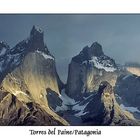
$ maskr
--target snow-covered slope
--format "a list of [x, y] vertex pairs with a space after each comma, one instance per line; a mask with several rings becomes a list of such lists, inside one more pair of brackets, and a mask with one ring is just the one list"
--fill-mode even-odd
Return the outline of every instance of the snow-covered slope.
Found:
[[115, 67], [114, 66], [110, 58], [109, 60], [107, 56], [103, 56], [97, 57], [94, 56], [90, 59], [92, 60], [87, 60], [82, 63], [83, 64], [88, 64], [86, 63], [93, 64], [93, 66], [97, 68], [98, 69], [105, 70], [107, 72], [113, 72], [118, 69]]
[[130, 107], [123, 105], [125, 104], [120, 104], [120, 107], [125, 110], [133, 113], [137, 112], [140, 113], [140, 110], [136, 107], [132, 107], [128, 106]]

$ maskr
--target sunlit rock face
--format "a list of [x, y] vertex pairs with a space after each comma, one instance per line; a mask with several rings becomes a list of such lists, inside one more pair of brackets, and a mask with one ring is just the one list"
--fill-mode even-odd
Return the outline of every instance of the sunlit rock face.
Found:
[[[43, 34], [43, 32], [39, 29], [37, 29], [34, 25], [30, 33], [30, 37], [28, 39], [24, 40], [19, 43], [14, 47], [10, 49], [9, 49], [8, 45], [4, 44], [1, 43], [1, 48], [0, 65], [3, 66], [1, 71], [2, 75], [1, 80], [1, 90], [3, 90], [16, 97], [20, 102], [25, 102], [22, 104], [27, 104], [31, 102], [38, 105], [42, 109], [48, 114], [58, 121], [60, 121], [62, 125], [68, 125], [68, 123], [52, 111], [48, 106], [48, 101], [46, 97], [48, 93], [49, 90], [54, 91], [58, 96], [60, 93], [60, 91], [63, 86], [63, 84], [59, 78], [58, 74], [57, 73], [55, 63], [55, 59], [48, 50], [48, 49], [44, 43]], [[45, 117], [45, 113], [43, 113], [41, 117]], [[15, 108], [16, 110], [16, 106], [15, 104]], [[45, 121], [44, 124], [46, 125]]]
[[26, 103], [25, 102], [20, 100], [14, 95], [10, 93], [2, 93], [4, 94], [2, 100], [1, 102], [0, 100], [0, 125], [7, 126], [27, 126], [43, 126], [60, 125], [64, 125], [66, 124], [62, 121], [61, 121], [49, 113], [45, 110], [38, 104], [34, 102], [30, 102]]
[[124, 66], [126, 70], [130, 73], [135, 75], [140, 76], [140, 64], [135, 62], [127, 62], [127, 64], [126, 62]]
[[56, 71], [55, 64], [55, 59], [49, 52], [43, 41], [43, 33], [41, 30], [37, 30], [34, 26], [30, 33], [30, 37], [25, 44], [27, 45], [20, 43], [14, 48], [16, 49], [12, 49], [12, 53], [11, 56], [16, 55], [15, 59], [14, 60], [16, 64], [14, 65], [18, 64], [13, 71], [7, 74], [2, 83], [3, 88], [12, 93], [15, 95], [19, 94], [23, 94], [23, 93], [32, 98], [37, 102], [42, 102], [42, 100], [46, 100], [47, 103], [47, 101], [45, 97], [47, 93], [47, 89], [50, 89], [54, 91], [58, 94], [59, 94], [59, 89], [57, 79], [59, 78]]
[[37, 102], [42, 102], [42, 99], [46, 99], [45, 97], [47, 93], [47, 89], [49, 88], [56, 92], [58, 94], [59, 94], [59, 90], [58, 86], [56, 73], [55, 64], [53, 59], [43, 58], [45, 57], [41, 54], [37, 52], [33, 52], [35, 53], [29, 53], [24, 59], [24, 60], [19, 67], [18, 67], [12, 72], [7, 75], [4, 79], [2, 83], [3, 88], [12, 93], [15, 95], [21, 92], [22, 95], [22, 91], [23, 92], [32, 98]]
[[140, 76], [140, 67], [136, 67], [128, 66], [126, 68], [128, 72], [129, 72], [138, 76]]
[[98, 89], [99, 84], [103, 81], [107, 81], [113, 86], [115, 85], [118, 74], [119, 74], [117, 65], [116, 65], [114, 60], [103, 53], [102, 46], [96, 42], [92, 44], [91, 47], [85, 47], [77, 56], [73, 57], [70, 64], [69, 63], [69, 68], [67, 84], [66, 92], [70, 97], [74, 96], [77, 98], [79, 95], [80, 97], [82, 93], [91, 92], [92, 92]]

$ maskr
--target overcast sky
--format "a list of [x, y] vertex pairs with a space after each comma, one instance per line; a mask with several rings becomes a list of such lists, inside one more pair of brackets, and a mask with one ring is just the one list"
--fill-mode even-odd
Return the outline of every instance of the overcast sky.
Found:
[[33, 25], [37, 25], [44, 30], [44, 34], [45, 34], [44, 38], [50, 52], [55, 56], [57, 65], [58, 72], [61, 79], [66, 80], [68, 64], [70, 63], [71, 58], [79, 53], [81, 49], [87, 45], [91, 45], [95, 41], [99, 42], [102, 46], [105, 54], [115, 59], [116, 63], [123, 63], [129, 61], [140, 62], [140, 15], [0, 15], [0, 40], [7, 42], [10, 46], [14, 46], [20, 41], [27, 38]]

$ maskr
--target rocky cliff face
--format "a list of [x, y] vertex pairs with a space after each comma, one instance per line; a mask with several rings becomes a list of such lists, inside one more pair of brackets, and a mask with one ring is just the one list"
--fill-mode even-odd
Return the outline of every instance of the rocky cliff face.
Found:
[[93, 94], [92, 99], [90, 96], [90, 99], [86, 105], [84, 109], [83, 113], [81, 117], [83, 121], [86, 125], [139, 125], [139, 122], [134, 119], [133, 115], [126, 111], [121, 109], [118, 103], [116, 102], [112, 86], [107, 82], [105, 81], [100, 84], [98, 91], [94, 96]]
[[128, 66], [126, 68], [128, 72], [129, 72], [138, 76], [140, 76], [140, 67]]
[[118, 70], [117, 65], [116, 65], [114, 60], [103, 53], [102, 46], [96, 42], [94, 43], [93, 43], [91, 47], [85, 47], [77, 56], [73, 57], [70, 64], [69, 63], [69, 68], [67, 84], [66, 92], [70, 97], [74, 97], [77, 98], [83, 94], [84, 93], [88, 92], [92, 92], [98, 89], [99, 84], [103, 81], [107, 81], [112, 85], [114, 86], [117, 78], [118, 72], [117, 74]]
[[120, 75], [122, 76], [118, 77], [115, 88], [114, 89], [118, 101], [120, 105], [123, 108], [134, 114], [135, 117], [139, 119], [140, 117], [140, 101], [139, 103], [140, 97], [140, 77], [136, 75], [130, 73], [126, 75]]
[[[31, 102], [33, 103], [33, 108], [36, 108], [36, 106], [41, 109], [42, 109], [40, 113], [43, 112], [39, 119], [35, 124], [38, 123], [41, 117], [46, 117], [47, 114], [54, 117], [57, 121], [62, 122], [57, 124], [68, 124], [66, 121], [59, 117], [59, 116], [49, 109], [47, 99], [46, 97], [48, 93], [48, 89], [50, 89], [59, 95], [61, 86], [63, 85], [57, 74], [55, 64], [55, 58], [51, 55], [46, 46], [44, 43], [43, 37], [43, 32], [39, 29], [37, 29], [34, 25], [31, 31], [30, 36], [27, 40], [22, 41], [15, 46], [14, 48], [10, 49], [7, 44], [1, 43], [0, 64], [1, 66], [1, 89], [11, 94], [7, 97], [6, 101], [2, 101], [2, 103], [5, 102], [12, 100], [12, 98], [16, 98], [17, 104], [15, 103], [13, 108], [12, 109], [13, 112], [19, 105], [19, 102], [23, 102], [25, 103], [27, 104]], [[5, 115], [5, 116], [12, 115], [8, 110]], [[46, 126], [47, 122], [48, 121], [45, 122], [46, 119], [41, 121], [43, 125], [43, 121]], [[24, 104], [22, 103], [22, 105], [20, 105], [20, 108], [24, 108]], [[27, 106], [24, 110], [28, 112], [29, 112]], [[3, 108], [4, 103], [2, 106], [1, 104], [1, 110], [5, 110]], [[8, 119], [7, 116], [5, 119], [9, 120]], [[48, 123], [49, 126], [52, 123]], [[2, 119], [3, 114], [0, 118]], [[25, 114], [22, 116], [25, 117]]]
[[[59, 78], [56, 71], [55, 63], [55, 59], [50, 53], [47, 48], [44, 44], [43, 37], [43, 33], [44, 32], [36, 30], [34, 26], [31, 31], [29, 39], [25, 41], [20, 42], [20, 43], [10, 50], [9, 54], [12, 60], [11, 69], [8, 70], [10, 71], [3, 80], [1, 86], [6, 90], [11, 93], [15, 95], [19, 94], [23, 94], [29, 96], [35, 100], [37, 103], [42, 102], [42, 99], [45, 99], [45, 97], [49, 88], [59, 94], [59, 90], [58, 81]], [[7, 67], [9, 68], [9, 64]]]
[[126, 72], [122, 74], [118, 77], [115, 85], [114, 90], [116, 97], [117, 100], [121, 107], [126, 110], [132, 113], [135, 117], [135, 118], [140, 119], [140, 102], [139, 104], [140, 96], [140, 76], [139, 78], [140, 72], [140, 67], [139, 63], [129, 62], [128, 62], [123, 66], [126, 71]]

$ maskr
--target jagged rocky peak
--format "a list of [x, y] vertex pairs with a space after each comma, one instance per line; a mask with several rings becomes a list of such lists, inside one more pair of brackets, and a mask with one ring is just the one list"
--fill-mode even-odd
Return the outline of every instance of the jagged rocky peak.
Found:
[[68, 76], [66, 93], [70, 96], [80, 96], [84, 93], [91, 92], [98, 89], [99, 84], [103, 81], [107, 81], [113, 86], [114, 86], [117, 78], [117, 74], [118, 68], [114, 60], [108, 56], [103, 53], [102, 47], [99, 43], [95, 42], [91, 45], [91, 47], [86, 46], [78, 55], [73, 57], [71, 62], [69, 65], [69, 69]]
[[15, 69], [15, 68], [21, 64], [26, 56], [27, 55], [30, 53], [37, 53], [37, 54], [42, 56], [44, 59], [48, 59], [52, 61], [54, 61], [54, 58], [50, 53], [47, 47], [44, 43], [44, 36], [43, 32], [39, 29], [37, 29], [34, 25], [30, 33], [30, 36], [26, 39], [20, 42], [16, 45], [13, 47], [9, 47], [6, 43], [2, 42], [0, 42], [0, 83], [6, 75], [8, 73]]
[[30, 33], [30, 42], [32, 47], [30, 49], [34, 51], [35, 50], [46, 51], [47, 48], [44, 44], [44, 33], [41, 29], [36, 26], [33, 26], [33, 27]]
[[98, 56], [104, 55], [102, 48], [102, 47], [98, 42], [94, 42], [89, 49], [89, 53], [91, 56], [95, 56], [100, 57]]
[[[6, 75], [3, 77], [2, 85], [4, 89], [11, 93], [15, 95], [17, 95], [21, 94], [22, 96], [27, 95], [28, 97], [29, 93], [35, 101], [40, 103], [45, 100], [47, 105], [47, 101], [45, 97], [47, 93], [47, 89], [49, 88], [55, 92], [59, 94], [59, 91], [60, 87], [58, 86], [62, 86], [62, 84], [61, 80], [60, 80], [56, 70], [55, 61], [54, 57], [51, 55], [46, 46], [44, 43], [43, 36], [44, 36], [42, 31], [34, 26], [33, 27], [30, 33], [30, 37], [26, 40], [24, 40], [19, 43], [9, 51], [9, 53], [2, 62], [1, 60], [2, 70], [2, 75]], [[7, 65], [3, 65], [6, 64], [7, 62]]]
[[43, 33], [42, 29], [34, 25], [33, 25], [32, 29], [30, 33], [30, 36], [35, 36], [40, 34], [41, 37], [43, 37]]
[[82, 51], [76, 56], [72, 58], [73, 61], [77, 63], [89, 65], [94, 65], [94, 67], [98, 68], [96, 69], [101, 69], [106, 71], [108, 72], [112, 72], [116, 70], [117, 70], [117, 66], [114, 60], [111, 58], [105, 55], [102, 49], [102, 47], [98, 42], [94, 42], [91, 46], [92, 47], [85, 46], [87, 47], [84, 47]]
[[47, 54], [51, 55], [47, 47], [44, 42], [44, 32], [40, 29], [35, 26], [33, 26], [30, 32], [30, 36], [26, 39], [20, 42], [14, 47], [11, 50], [11, 54], [21, 53], [23, 52], [26, 56], [26, 53], [37, 51], [45, 52]]
[[34, 25], [31, 30], [30, 34], [30, 38], [31, 38], [36, 41], [40, 41], [43, 42], [44, 38], [44, 32], [38, 27]]
[[86, 45], [80, 53], [78, 53], [80, 54], [74, 57], [73, 56], [73, 60], [77, 62], [81, 62], [85, 60], [89, 60], [92, 59], [93, 55], [94, 56], [98, 57], [104, 55], [102, 48], [102, 47], [98, 42], [94, 42], [91, 46], [91, 47], [87, 46]]
[[[61, 118], [59, 116], [49, 109], [48, 105], [47, 94], [49, 94], [48, 88], [49, 89], [54, 92], [58, 95], [60, 94], [60, 89], [63, 84], [59, 78], [59, 77], [56, 70], [55, 61], [54, 57], [51, 55], [46, 46], [44, 43], [44, 35], [42, 31], [34, 26], [33, 26], [32, 30], [31, 30], [29, 38], [20, 42], [14, 47], [10, 49], [9, 50], [7, 54], [1, 59], [0, 60], [0, 80], [1, 84], [0, 95], [4, 93], [4, 92], [9, 93], [9, 96], [12, 95], [12, 97], [16, 97], [16, 98], [19, 102], [23, 103], [23, 107], [27, 105], [24, 105], [29, 103], [29, 109], [30, 107], [30, 103], [34, 103], [33, 107], [36, 111], [37, 110], [35, 106], [37, 105], [39, 110], [41, 109], [44, 111], [38, 112], [40, 114], [40, 118], [46, 118], [43, 122], [46, 126], [54, 117], [54, 120], [61, 122], [66, 122], [65, 124], [69, 124], [67, 122]], [[10, 120], [11, 121], [8, 117], [9, 115], [12, 120], [12, 118], [11, 114], [15, 111], [15, 116], [19, 115], [19, 117], [23, 117], [22, 116], [26, 118], [26, 114], [18, 113], [18, 110], [16, 113], [16, 109], [18, 109], [18, 104], [14, 104], [14, 108], [11, 107], [13, 106], [9, 106], [9, 110], [12, 110], [12, 113], [8, 111], [6, 114], [5, 118]], [[0, 105], [0, 110], [5, 110], [4, 105], [2, 105], [1, 107]], [[3, 116], [0, 116], [0, 125], [1, 123], [1, 118], [3, 121]], [[4, 99], [3, 97], [2, 101], [2, 103]], [[40, 125], [42, 125], [41, 122]], [[34, 119], [34, 114], [33, 117]]]

